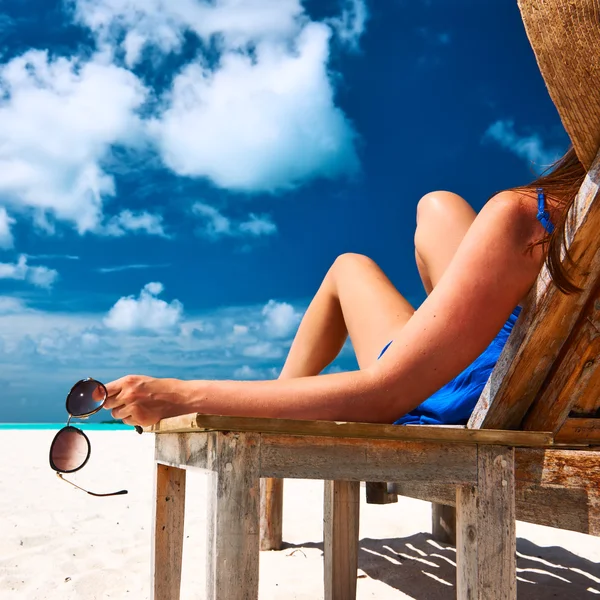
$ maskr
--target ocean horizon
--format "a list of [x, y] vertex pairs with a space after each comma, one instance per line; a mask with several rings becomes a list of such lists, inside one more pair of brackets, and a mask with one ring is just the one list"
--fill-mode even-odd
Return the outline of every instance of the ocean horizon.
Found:
[[[0, 423], [0, 430], [11, 430], [15, 429], [24, 430], [59, 430], [66, 426], [66, 420], [65, 422], [55, 423]], [[121, 423], [87, 423], [73, 420], [72, 425], [78, 428], [88, 430], [99, 430], [103, 431], [114, 430], [135, 430], [133, 426], [128, 425]]]

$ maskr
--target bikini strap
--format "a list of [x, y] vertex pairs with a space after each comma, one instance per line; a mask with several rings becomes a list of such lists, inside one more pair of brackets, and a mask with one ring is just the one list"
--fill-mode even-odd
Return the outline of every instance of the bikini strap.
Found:
[[537, 218], [549, 234], [552, 234], [555, 228], [553, 223], [551, 222], [549, 214], [545, 207], [545, 196], [543, 188], [537, 188], [538, 198], [538, 209]]

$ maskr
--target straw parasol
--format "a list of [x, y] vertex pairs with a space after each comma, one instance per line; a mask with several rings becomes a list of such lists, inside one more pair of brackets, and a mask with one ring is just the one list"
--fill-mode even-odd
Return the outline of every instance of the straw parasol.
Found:
[[526, 30], [551, 97], [557, 108], [564, 126], [572, 141], [578, 157], [588, 170], [600, 148], [600, 0], [517, 0]]

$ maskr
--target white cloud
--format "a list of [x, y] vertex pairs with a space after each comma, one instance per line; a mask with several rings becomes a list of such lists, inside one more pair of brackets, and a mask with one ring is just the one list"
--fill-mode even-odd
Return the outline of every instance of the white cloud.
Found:
[[7, 211], [4, 207], [0, 206], [0, 249], [11, 249], [14, 245], [14, 241], [13, 236], [11, 231], [11, 227], [16, 221], [8, 215]]
[[359, 164], [354, 147], [355, 133], [342, 111], [335, 106], [328, 68], [330, 28], [320, 23], [308, 23], [294, 39], [284, 42], [260, 41], [256, 45], [252, 56], [238, 51], [223, 52], [216, 70], [212, 70], [201, 61], [189, 64], [175, 78], [166, 108], [150, 127], [166, 165], [179, 175], [207, 178], [219, 187], [246, 192], [275, 191], [290, 188], [314, 177], [334, 177], [354, 172]]
[[499, 120], [488, 127], [482, 140], [486, 141], [490, 140], [494, 141], [504, 148], [533, 165], [538, 173], [544, 170], [558, 159], [561, 154], [560, 150], [547, 148], [540, 136], [536, 133], [524, 136], [516, 134], [514, 121], [510, 120]]
[[264, 235], [271, 235], [277, 233], [277, 226], [271, 219], [269, 215], [256, 215], [251, 213], [248, 220], [239, 224], [239, 231], [242, 233], [247, 233], [253, 236], [258, 237]]
[[331, 19], [330, 22], [341, 42], [347, 45], [354, 50], [358, 49], [360, 39], [365, 30], [368, 17], [368, 12], [365, 0], [346, 0], [345, 5], [340, 15]]
[[235, 370], [233, 374], [234, 379], [244, 380], [275, 379], [278, 375], [278, 369], [273, 367], [271, 368], [254, 368], [244, 364], [243, 366]]
[[170, 266], [170, 264], [127, 264], [111, 267], [102, 267], [97, 269], [98, 272], [103, 273], [108, 273], [119, 272], [127, 270], [151, 269], [158, 268], [166, 268]]
[[155, 297], [163, 292], [163, 285], [158, 282], [152, 282], [145, 285], [137, 299], [133, 296], [123, 297], [118, 300], [103, 320], [105, 326], [113, 330], [130, 332], [135, 331], [145, 331], [158, 332], [170, 329], [178, 325], [181, 320], [184, 306], [176, 299], [169, 303]]
[[216, 208], [202, 202], [195, 202], [192, 207], [192, 213], [199, 217], [202, 224], [198, 231], [210, 238], [217, 239], [224, 237], [246, 236], [255, 237], [274, 235], [277, 231], [277, 227], [269, 215], [258, 215], [251, 213], [246, 221], [238, 221], [231, 219], [223, 214]]
[[20, 255], [18, 259], [17, 263], [0, 263], [0, 279], [9, 279], [25, 281], [32, 284], [37, 287], [48, 288], [52, 287], [58, 277], [58, 271], [44, 266], [31, 266], [27, 264], [27, 255]]
[[264, 307], [262, 311], [264, 318], [264, 326], [268, 335], [274, 338], [285, 338], [290, 336], [295, 330], [301, 319], [302, 315], [294, 309], [292, 305], [285, 302], [277, 302], [271, 299]]
[[102, 163], [108, 156], [113, 144], [137, 144], [143, 135], [136, 112], [146, 97], [146, 90], [132, 73], [107, 61], [106, 55], [95, 55], [90, 60], [49, 56], [47, 51], [31, 50], [0, 66], [0, 196], [14, 211], [32, 213], [38, 226], [52, 232], [54, 218], [73, 223], [80, 233], [92, 230], [101, 222], [103, 200], [115, 195], [115, 184], [112, 176], [103, 170]]
[[298, 22], [306, 19], [300, 0], [184, 0], [173, 2], [169, 0], [74, 0], [75, 18], [92, 30], [101, 46], [118, 49], [124, 53], [126, 64], [132, 66], [141, 61], [145, 47], [163, 54], [181, 51], [185, 33], [194, 33], [206, 42], [213, 40], [228, 47], [242, 48], [259, 40], [287, 38], [298, 30]]
[[13, 297], [7, 296], [0, 296], [0, 315], [4, 315], [9, 314], [23, 312], [26, 310], [26, 305], [21, 299]]
[[129, 232], [136, 233], [142, 232], [151, 235], [156, 235], [162, 237], [168, 237], [163, 228], [163, 219], [162, 215], [152, 214], [146, 211], [138, 211], [124, 210], [117, 215], [111, 218], [105, 226], [100, 227], [99, 232], [110, 236], [119, 237], [124, 235]]

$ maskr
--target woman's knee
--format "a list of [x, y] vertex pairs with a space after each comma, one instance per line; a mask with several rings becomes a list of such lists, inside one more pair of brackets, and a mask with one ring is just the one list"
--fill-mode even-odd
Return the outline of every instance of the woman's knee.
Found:
[[447, 191], [434, 191], [424, 195], [417, 204], [417, 227], [424, 224], [424, 221], [432, 219], [441, 219], [445, 220], [456, 215], [475, 213], [468, 203], [460, 195]]
[[328, 274], [335, 281], [344, 276], [354, 276], [359, 272], [368, 269], [377, 269], [379, 268], [373, 260], [365, 255], [357, 253], [349, 253], [340, 254], [335, 260], [330, 269]]

